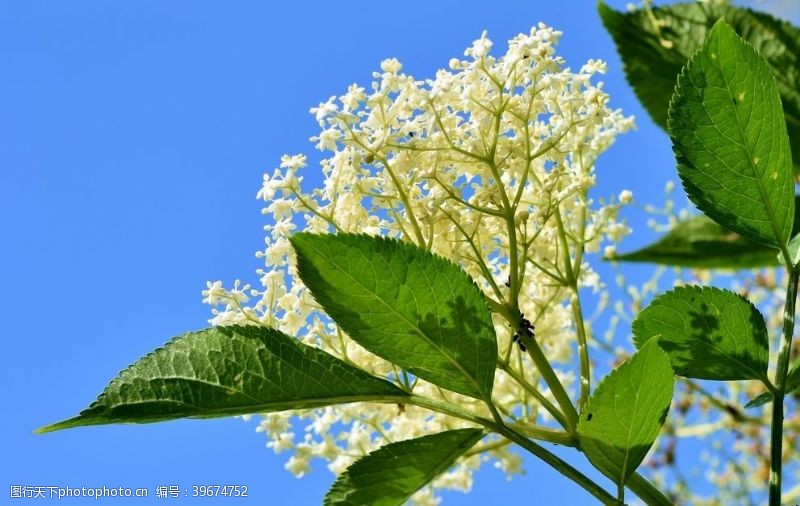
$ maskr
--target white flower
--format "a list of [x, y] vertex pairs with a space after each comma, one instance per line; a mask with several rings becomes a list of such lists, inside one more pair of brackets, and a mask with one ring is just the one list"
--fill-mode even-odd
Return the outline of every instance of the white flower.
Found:
[[472, 57], [476, 60], [482, 58], [488, 54], [491, 50], [493, 45], [492, 41], [488, 38], [487, 33], [485, 30], [482, 34], [481, 38], [474, 41], [472, 47], [465, 51], [464, 55]]
[[607, 71], [607, 65], [604, 61], [600, 60], [590, 59], [581, 69], [581, 73], [595, 74], [596, 73], [605, 74]]
[[279, 453], [286, 450], [290, 449], [294, 447], [294, 433], [290, 432], [286, 432], [279, 434], [266, 444], [267, 447], [273, 449], [275, 453]]
[[286, 415], [274, 413], [270, 414], [264, 415], [259, 425], [256, 429], [257, 432], [266, 432], [269, 437], [277, 437], [286, 432], [290, 427], [289, 419]]
[[334, 103], [336, 96], [331, 96], [328, 101], [320, 103], [318, 106], [310, 109], [310, 112], [315, 115], [316, 120], [318, 121], [320, 125], [323, 125], [326, 119], [330, 116], [334, 115], [338, 110], [338, 106]]
[[348, 87], [347, 93], [339, 98], [345, 111], [349, 111], [357, 108], [359, 104], [366, 99], [366, 94], [364, 88], [356, 84], [353, 84]]
[[402, 64], [395, 58], [391, 58], [382, 61], [380, 65], [382, 70], [389, 73], [395, 74], [399, 72], [402, 68]]
[[218, 304], [222, 298], [224, 298], [227, 293], [225, 289], [222, 286], [222, 281], [214, 281], [213, 283], [209, 281], [206, 283], [207, 289], [202, 291], [202, 295], [204, 296], [203, 303], [205, 303], [213, 306]]
[[302, 445], [300, 445], [294, 455], [293, 454], [286, 463], [284, 467], [296, 477], [300, 478], [310, 471], [310, 462], [311, 453], [309, 448]]
[[337, 146], [337, 142], [340, 138], [341, 134], [339, 130], [333, 127], [332, 127], [325, 130], [323, 130], [319, 136], [310, 138], [313, 141], [318, 141], [315, 147], [320, 150], [335, 150]]
[[295, 170], [306, 166], [306, 155], [302, 154], [288, 155], [289, 154], [281, 156], [281, 162], [280, 167], [282, 168]]
[[268, 174], [264, 174], [262, 187], [257, 194], [257, 198], [267, 201], [271, 200], [275, 194], [275, 189], [271, 183], [271, 178]]

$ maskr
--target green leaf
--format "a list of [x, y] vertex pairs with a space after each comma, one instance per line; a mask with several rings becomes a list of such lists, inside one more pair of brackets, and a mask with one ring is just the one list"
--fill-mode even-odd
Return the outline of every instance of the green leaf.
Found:
[[[788, 373], [786, 380], [786, 393], [790, 394], [796, 391], [800, 388], [800, 361], [797, 361], [791, 368]], [[751, 408], [760, 406], [772, 402], [774, 398], [772, 392], [765, 392], [750, 400], [745, 406], [745, 408]]]
[[[788, 246], [789, 256], [794, 266], [800, 264], [800, 235], [795, 235], [789, 242]], [[797, 223], [797, 221], [794, 222]]]
[[671, 103], [669, 127], [680, 176], [689, 197], [702, 211], [721, 225], [754, 241], [779, 248], [787, 245], [793, 225], [794, 211], [794, 186], [788, 140], [779, 95], [771, 71], [752, 46], [743, 41], [723, 20], [713, 28], [705, 45], [690, 61], [679, 76], [675, 94]]
[[[741, 269], [766, 266], [774, 266], [780, 262], [773, 248], [761, 245], [744, 238], [738, 234], [726, 229], [704, 215], [697, 215], [679, 222], [663, 236], [654, 242], [638, 250], [632, 252], [618, 254], [605, 260], [632, 262], [645, 262], [684, 267], [702, 268]], [[800, 216], [799, 196], [795, 196], [795, 215], [793, 222], [792, 239], [789, 244], [789, 249], [793, 259], [800, 244]]]
[[[674, 90], [676, 78], [687, 61], [702, 46], [715, 22], [722, 17], [764, 57], [777, 81], [778, 89], [781, 95], [789, 136], [792, 140], [793, 157], [796, 171], [800, 171], [800, 29], [770, 15], [729, 5], [725, 6], [694, 2], [671, 4], [652, 8], [652, 18], [645, 8], [625, 13], [616, 11], [601, 2], [599, 6], [599, 13], [606, 28], [614, 40], [624, 65], [625, 74], [639, 99], [655, 123], [666, 129], [669, 102]], [[653, 17], [659, 21], [658, 29], [653, 22]]]
[[771, 392], [764, 392], [751, 400], [745, 404], [745, 408], [752, 408], [760, 406], [768, 403], [773, 401], [773, 396]]
[[605, 377], [591, 395], [582, 412], [577, 429], [581, 448], [594, 466], [611, 479], [620, 487], [624, 486], [630, 476], [641, 463], [660, 432], [672, 399], [674, 376], [668, 357], [654, 342], [642, 347], [632, 358]]
[[740, 269], [764, 266], [773, 266], [778, 263], [774, 249], [760, 245], [722, 227], [704, 215], [698, 215], [678, 223], [662, 237], [653, 243], [635, 251], [614, 256], [610, 260], [633, 262], [647, 262], [684, 267]]
[[38, 429], [40, 433], [80, 426], [116, 423], [146, 423], [189, 417], [214, 417], [309, 408], [359, 401], [382, 400], [396, 398], [400, 403], [407, 394], [392, 384], [345, 363], [319, 349], [304, 345], [297, 340], [273, 329], [252, 326], [248, 327], [219, 327], [183, 334], [142, 358], [119, 374], [89, 407], [74, 418]]
[[800, 388], [800, 359], [793, 364], [793, 365], [788, 372], [786, 380], [786, 392], [788, 393], [793, 392], [799, 388]]
[[409, 244], [390, 239], [349, 234], [323, 235], [301, 233], [293, 236], [291, 240], [296, 252], [300, 276], [315, 298], [343, 330], [369, 351], [400, 366], [419, 377], [447, 389], [480, 399], [490, 399], [493, 384], [497, 355], [496, 338], [490, 313], [482, 292], [465, 272], [454, 263]]
[[640, 347], [655, 337], [661, 347], [669, 356], [676, 374], [687, 377], [714, 380], [733, 380], [756, 379], [767, 381], [768, 355], [768, 334], [762, 314], [745, 298], [733, 292], [711, 287], [686, 286], [676, 288], [655, 298], [649, 306], [640, 312], [633, 324], [634, 341]]
[[458, 429], [389, 444], [371, 453], [352, 464], [337, 480], [327, 494], [324, 501], [324, 506], [384, 506], [401, 505], [418, 490], [451, 467], [457, 459], [473, 446], [485, 435], [481, 429]]

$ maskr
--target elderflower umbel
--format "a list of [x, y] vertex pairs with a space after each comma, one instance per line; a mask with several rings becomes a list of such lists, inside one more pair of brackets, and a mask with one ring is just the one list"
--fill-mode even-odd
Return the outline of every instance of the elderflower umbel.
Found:
[[[555, 50], [562, 33], [542, 24], [510, 40], [505, 55], [492, 56], [493, 43], [485, 33], [431, 79], [419, 80], [402, 72], [403, 66], [396, 58], [384, 60], [369, 87], [352, 84], [342, 96], [333, 96], [311, 109], [321, 132], [310, 139], [324, 155], [320, 162], [322, 184], [306, 191], [298, 174], [308, 163], [305, 154], [284, 155], [278, 169], [265, 176], [258, 198], [265, 200], [264, 213], [270, 216], [259, 276], [261, 288], [247, 292], [257, 300], [245, 307], [247, 286], [225, 291], [219, 282], [209, 283], [204, 295], [214, 309], [213, 325], [260, 324], [280, 329], [376, 375], [391, 375], [394, 366], [357, 345], [323, 313], [297, 275], [289, 237], [297, 228], [318, 233], [357, 232], [406, 240], [460, 264], [490, 298], [499, 301], [517, 297], [519, 309], [536, 327], [536, 339], [551, 362], [565, 366], [557, 374], [569, 389], [577, 377], [570, 368], [576, 348], [575, 293], [580, 286], [602, 291], [603, 285], [583, 256], [619, 241], [629, 230], [618, 218], [619, 207], [630, 202], [630, 192], [598, 203], [587, 196], [595, 181], [595, 162], [619, 134], [631, 128], [634, 120], [609, 107], [609, 97], [592, 77], [607, 70], [603, 62], [591, 59], [574, 74]], [[264, 416], [261, 426], [275, 452], [291, 449], [295, 452], [285, 467], [297, 476], [307, 473], [310, 458], [324, 458], [333, 472], [342, 472], [354, 459], [386, 443], [465, 426], [466, 422], [409, 405], [343, 405]], [[490, 441], [484, 451], [465, 459], [434, 482], [434, 488], [470, 489], [473, 472], [489, 459], [510, 475], [521, 472], [521, 459], [505, 444]], [[552, 423], [550, 416], [504, 371], [498, 371], [493, 392], [499, 409], [520, 421]], [[512, 330], [496, 319], [499, 352], [508, 369], [536, 385], [540, 380], [529, 359], [512, 341]], [[477, 400], [445, 391], [421, 380], [414, 383], [414, 393], [453, 402], [482, 414], [487, 408]], [[573, 289], [555, 274], [563, 271], [564, 255], [576, 264]], [[421, 504], [437, 504], [432, 488], [425, 488], [414, 499]], [[296, 418], [307, 426], [302, 442], [297, 443], [290, 419]]]

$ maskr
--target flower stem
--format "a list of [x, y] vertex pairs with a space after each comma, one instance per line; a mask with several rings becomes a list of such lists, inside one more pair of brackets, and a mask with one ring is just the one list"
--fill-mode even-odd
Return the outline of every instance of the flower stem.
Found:
[[640, 498], [646, 504], [650, 506], [672, 506], [674, 503], [650, 482], [638, 473], [634, 473], [629, 478], [626, 486]]
[[511, 367], [509, 363], [502, 360], [498, 360], [498, 367], [504, 371], [538, 401], [544, 408], [563, 428], [568, 429], [569, 424], [563, 413], [544, 396], [535, 386], [531, 384], [519, 373]]
[[[466, 420], [484, 427], [503, 436], [522, 447], [585, 489], [597, 498], [604, 504], [617, 504], [616, 499], [584, 474], [543, 447], [506, 425], [500, 420], [491, 420], [477, 415], [455, 405], [416, 395], [411, 395], [406, 397], [401, 397], [405, 403], [414, 405]], [[539, 436], [553, 435], [553, 442], [557, 444], [563, 444], [568, 441], [562, 432], [541, 430], [537, 432]]]
[[[581, 472], [545, 448], [521, 434], [520, 431], [535, 432], [536, 438], [556, 444], [569, 446], [575, 443], [571, 435], [542, 427], [520, 426], [509, 427], [501, 421], [487, 419], [453, 404], [415, 395], [399, 397], [402, 402], [424, 408], [475, 423], [501, 435], [525, 449], [589, 492], [604, 504], [618, 504], [618, 500]], [[625, 485], [649, 506], [672, 506], [673, 503], [652, 484], [639, 474], [634, 473]], [[397, 402], [393, 397], [389, 402]]]
[[573, 447], [577, 446], [577, 440], [575, 436], [563, 431], [537, 425], [521, 423], [514, 423], [509, 425], [512, 429], [525, 436], [533, 439], [546, 441], [555, 444], [568, 447]]
[[520, 335], [520, 339], [526, 348], [527, 352], [533, 361], [542, 377], [550, 389], [556, 401], [567, 420], [568, 426], [568, 430], [574, 431], [578, 422], [579, 416], [563, 385], [535, 339], [525, 335]]
[[578, 341], [578, 347], [580, 367], [580, 395], [578, 403], [579, 410], [588, 401], [591, 379], [591, 368], [588, 351], [587, 339], [580, 302], [578, 286], [578, 275], [576, 271], [580, 266], [573, 267], [565, 228], [562, 220], [560, 210], [557, 205], [554, 215], [563, 249], [566, 278], [569, 287], [572, 292], [571, 303]]
[[786, 391], [786, 380], [788, 372], [790, 355], [794, 329], [795, 311], [797, 296], [798, 275], [800, 277], [800, 269], [787, 263], [789, 275], [783, 321], [783, 336], [780, 345], [774, 383], [776, 390], [774, 394], [771, 428], [770, 454], [771, 466], [769, 489], [769, 506], [781, 506], [782, 458], [783, 427], [784, 415], [784, 399]]
[[496, 424], [492, 429], [520, 446], [540, 459], [583, 488], [590, 493], [604, 504], [609, 505], [614, 505], [618, 504], [617, 500], [596, 483], [581, 472], [543, 447], [521, 435], [515, 431], [504, 425]]

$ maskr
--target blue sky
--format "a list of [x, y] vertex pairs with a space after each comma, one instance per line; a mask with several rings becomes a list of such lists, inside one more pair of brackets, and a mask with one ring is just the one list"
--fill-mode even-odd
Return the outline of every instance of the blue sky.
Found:
[[[4, 394], [0, 440], [0, 497], [8, 497], [9, 485], [121, 486], [154, 488], [159, 485], [241, 484], [249, 486], [249, 504], [318, 504], [334, 477], [322, 466], [300, 481], [282, 470], [286, 455], [274, 456], [253, 424], [231, 419], [82, 429], [33, 437], [33, 428], [70, 416], [87, 405], [120, 369], [176, 334], [205, 326], [209, 314], [199, 295], [207, 279], [254, 281], [264, 221], [255, 197], [263, 173], [276, 166], [282, 153], [313, 152], [309, 138], [317, 129], [308, 109], [355, 81], [366, 83], [382, 58], [396, 56], [415, 77], [427, 77], [470, 44], [486, 28], [499, 47], [508, 38], [541, 20], [565, 32], [559, 51], [575, 69], [589, 58], [603, 58], [611, 65], [605, 80], [613, 105], [637, 116], [639, 130], [623, 137], [599, 163], [596, 197], [633, 189], [638, 203], [661, 202], [664, 182], [675, 175], [668, 138], [651, 123], [623, 79], [618, 58], [589, 0], [406, 2], [267, 2], [141, 1], [133, 2], [0, 1], [0, 223], [5, 238], [0, 249], [1, 303], [5, 313], [0, 368]], [[592, 501], [550, 468], [528, 458], [528, 475], [511, 481], [489, 466], [478, 474], [472, 495], [448, 494], [446, 504], [484, 504], [490, 499], [512, 504], [584, 504]], [[624, 244], [632, 248], [653, 238], [634, 208], [626, 215], [637, 232]], [[797, 21], [799, 7], [777, 0], [763, 6], [781, 8]], [[178, 500], [114, 500], [114, 504], [148, 504]], [[636, 267], [634, 275], [645, 276], [651, 268]], [[244, 504], [243, 499], [204, 500]]]

